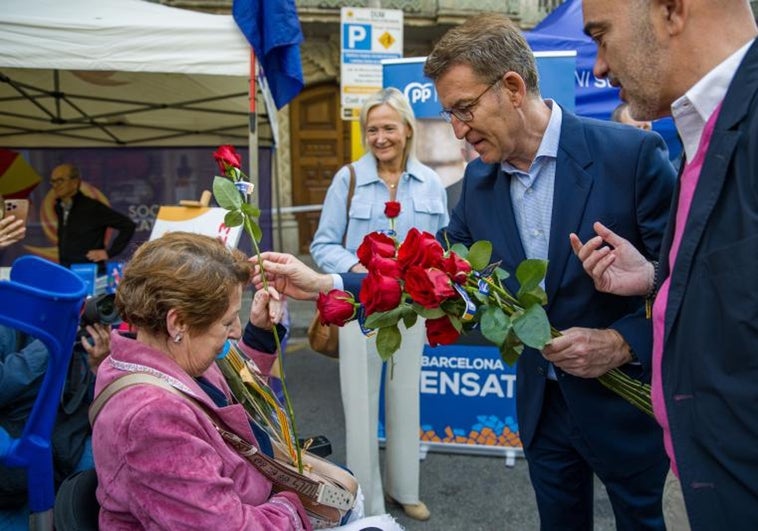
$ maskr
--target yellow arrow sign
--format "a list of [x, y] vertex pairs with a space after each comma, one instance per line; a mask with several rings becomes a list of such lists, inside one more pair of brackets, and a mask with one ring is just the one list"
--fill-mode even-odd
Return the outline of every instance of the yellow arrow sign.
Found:
[[388, 32], [384, 32], [378, 39], [379, 43], [386, 49], [389, 49], [397, 40]]

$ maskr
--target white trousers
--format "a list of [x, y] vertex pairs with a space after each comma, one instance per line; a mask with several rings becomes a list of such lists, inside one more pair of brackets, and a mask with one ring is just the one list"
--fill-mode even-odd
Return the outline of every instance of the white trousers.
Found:
[[388, 361], [385, 380], [385, 430], [386, 434], [385, 473], [386, 487], [383, 491], [379, 462], [379, 449], [377, 436], [380, 382], [382, 362], [376, 349], [375, 337], [366, 338], [355, 320], [340, 329], [340, 379], [346, 431], [346, 466], [355, 474], [365, 495], [365, 515], [377, 515], [385, 513], [384, 490], [394, 499], [404, 504], [419, 503], [419, 478], [420, 474], [419, 451], [420, 410], [419, 389], [421, 358], [424, 342], [424, 322], [420, 319], [409, 331], [400, 323], [402, 338], [401, 348], [394, 354], [394, 361]]

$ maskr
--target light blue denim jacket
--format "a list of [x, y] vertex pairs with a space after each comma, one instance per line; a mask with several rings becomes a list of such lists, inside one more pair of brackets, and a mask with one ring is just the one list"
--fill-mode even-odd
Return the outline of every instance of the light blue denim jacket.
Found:
[[[385, 204], [389, 199], [389, 190], [378, 175], [376, 160], [370, 152], [353, 163], [356, 175], [356, 184], [349, 214], [350, 221], [346, 228], [346, 205], [350, 174], [347, 167], [341, 168], [336, 174], [327, 192], [318, 228], [310, 248], [311, 256], [324, 273], [345, 273], [359, 261], [355, 252], [366, 234], [379, 230], [390, 229], [390, 223], [384, 213]], [[410, 159], [397, 187], [396, 199], [401, 205], [401, 212], [394, 222], [398, 240], [402, 241], [412, 227], [435, 234], [440, 229], [446, 227], [449, 221], [446, 193], [439, 177], [433, 170], [414, 159]], [[346, 231], [345, 246], [341, 245]]]

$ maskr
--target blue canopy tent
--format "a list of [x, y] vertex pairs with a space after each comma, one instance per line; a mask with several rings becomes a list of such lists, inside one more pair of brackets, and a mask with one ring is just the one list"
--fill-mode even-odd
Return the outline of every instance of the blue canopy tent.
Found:
[[[531, 31], [524, 34], [533, 51], [573, 50], [577, 51], [575, 76], [576, 90], [576, 103], [575, 112], [580, 115], [605, 120], [609, 119], [614, 108], [620, 103], [619, 90], [611, 86], [606, 79], [599, 79], [594, 76], [593, 69], [596, 53], [596, 44], [583, 33], [582, 0], [566, 0]], [[677, 158], [682, 150], [673, 122], [670, 118], [653, 121], [653, 129], [663, 137], [668, 146], [671, 160]]]

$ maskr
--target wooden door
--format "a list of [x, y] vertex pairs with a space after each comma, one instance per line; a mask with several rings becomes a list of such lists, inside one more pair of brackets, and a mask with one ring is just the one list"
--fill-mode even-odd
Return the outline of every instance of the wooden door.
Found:
[[[293, 206], [321, 205], [334, 174], [340, 167], [349, 162], [350, 143], [349, 138], [350, 126], [340, 118], [340, 93], [338, 84], [325, 84], [306, 88], [290, 105]], [[298, 225], [300, 253], [306, 254], [318, 225], [320, 209], [296, 214]]]

